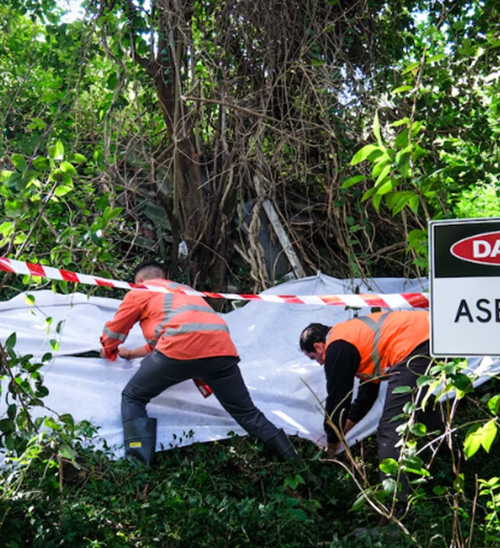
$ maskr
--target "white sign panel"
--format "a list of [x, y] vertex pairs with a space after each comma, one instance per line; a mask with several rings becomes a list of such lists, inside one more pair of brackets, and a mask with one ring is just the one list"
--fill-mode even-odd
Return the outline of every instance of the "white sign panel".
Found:
[[430, 253], [431, 259], [430, 286], [431, 354], [436, 357], [500, 355], [500, 219], [496, 218], [430, 222]]

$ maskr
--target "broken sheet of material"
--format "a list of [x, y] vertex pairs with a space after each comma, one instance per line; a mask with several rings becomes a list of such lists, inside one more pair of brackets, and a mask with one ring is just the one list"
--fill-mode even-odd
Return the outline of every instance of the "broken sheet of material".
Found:
[[[120, 416], [120, 401], [122, 389], [140, 365], [140, 360], [127, 361], [119, 358], [114, 362], [98, 358], [76, 357], [72, 355], [99, 349], [99, 339], [104, 323], [112, 318], [120, 303], [117, 299], [88, 297], [82, 293], [61, 295], [48, 290], [30, 292], [35, 298], [35, 306], [27, 304], [24, 293], [0, 305], [0, 339], [4, 342], [13, 331], [17, 334], [16, 351], [21, 354], [33, 354], [38, 358], [51, 351], [49, 339], [59, 339], [59, 347], [52, 362], [42, 369], [49, 394], [44, 400], [47, 406], [59, 414], [70, 413], [76, 421], [89, 420], [100, 427], [99, 433], [114, 450], [117, 456], [122, 454], [122, 430]], [[313, 321], [331, 325], [353, 317], [353, 311], [340, 306], [309, 305], [262, 302], [250, 302], [224, 316], [241, 357], [240, 368], [255, 404], [279, 427], [292, 435], [298, 435], [324, 447], [326, 442], [322, 426], [323, 414], [320, 403], [325, 397], [324, 369], [303, 355], [299, 348], [298, 339], [303, 328]], [[226, 438], [232, 433], [246, 434], [222, 408], [214, 396], [204, 399], [190, 380], [169, 389], [153, 400], [148, 407], [149, 415], [158, 418], [157, 451], [175, 446]], [[320, 274], [286, 283], [268, 290], [265, 294], [326, 295], [354, 293], [356, 286], [361, 293], [402, 293], [421, 292], [428, 289], [419, 282], [392, 278], [372, 279], [368, 285], [358, 280], [339, 280]], [[375, 432], [381, 412], [387, 383], [382, 383], [381, 393], [370, 413], [347, 435], [349, 443], [359, 440]], [[140, 328], [135, 325], [124, 346], [133, 348], [144, 344]], [[49, 316], [52, 320], [48, 335], [45, 321]], [[64, 321], [59, 335], [55, 330], [59, 321]], [[482, 361], [475, 360], [474, 367]]]

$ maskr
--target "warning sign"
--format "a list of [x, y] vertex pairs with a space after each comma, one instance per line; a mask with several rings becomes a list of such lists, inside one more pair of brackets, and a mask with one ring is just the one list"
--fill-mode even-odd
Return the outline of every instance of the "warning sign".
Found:
[[473, 219], [430, 222], [430, 250], [431, 264], [430, 281], [431, 355], [438, 357], [500, 355], [500, 218], [492, 219]]

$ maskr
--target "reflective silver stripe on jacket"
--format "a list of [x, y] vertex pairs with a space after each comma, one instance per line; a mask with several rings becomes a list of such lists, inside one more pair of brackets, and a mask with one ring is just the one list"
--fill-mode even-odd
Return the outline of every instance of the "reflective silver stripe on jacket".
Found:
[[361, 321], [374, 332], [373, 348], [370, 357], [375, 366], [374, 375], [363, 374], [363, 377], [369, 378], [372, 377], [379, 377], [382, 375], [381, 366], [381, 358], [378, 347], [381, 336], [382, 327], [384, 323], [389, 316], [390, 312], [384, 312], [380, 317], [378, 322], [369, 317], [360, 317], [356, 319]]
[[229, 331], [227, 325], [221, 324], [190, 323], [188, 324], [183, 324], [176, 328], [166, 328], [163, 334], [165, 336], [174, 336], [189, 333], [203, 331], [210, 331], [227, 332]]
[[175, 309], [172, 308], [174, 294], [166, 294], [164, 300], [163, 309], [165, 316], [164, 321], [155, 328], [155, 334], [158, 338], [161, 336], [172, 336], [199, 331], [222, 331], [229, 332], [228, 328], [225, 324], [199, 323], [187, 323], [182, 325], [178, 328], [167, 328], [168, 324], [179, 314], [186, 312], [201, 312], [211, 314], [217, 314], [210, 307], [196, 304], [185, 304]]
[[126, 337], [127, 336], [121, 333], [115, 333], [105, 326], [104, 325], [103, 331], [109, 338], [116, 339], [121, 341], [125, 341]]
[[168, 320], [172, 314], [172, 303], [174, 298], [174, 294], [169, 293], [164, 295], [163, 307], [163, 311], [165, 316], [165, 321], [157, 325], [155, 329], [155, 334], [158, 340], [162, 334], [162, 332]]

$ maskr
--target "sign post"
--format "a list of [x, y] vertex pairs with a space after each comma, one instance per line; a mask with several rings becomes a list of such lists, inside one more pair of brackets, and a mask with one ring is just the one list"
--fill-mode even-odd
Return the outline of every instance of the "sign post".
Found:
[[437, 357], [500, 355], [500, 218], [492, 219], [477, 219], [434, 221], [429, 222], [431, 267], [430, 276], [430, 293], [431, 355]]

